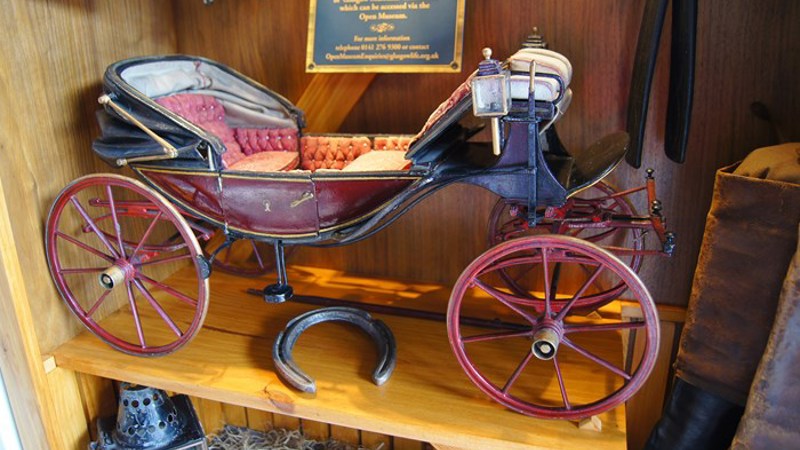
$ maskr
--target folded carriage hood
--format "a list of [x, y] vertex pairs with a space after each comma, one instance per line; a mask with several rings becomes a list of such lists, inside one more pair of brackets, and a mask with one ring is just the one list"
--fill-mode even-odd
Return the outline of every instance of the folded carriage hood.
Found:
[[[219, 155], [225, 151], [225, 147], [217, 137], [158, 104], [156, 98], [178, 93], [192, 92], [215, 96], [248, 121], [260, 121], [265, 124], [301, 129], [305, 126], [303, 113], [285, 98], [242, 74], [224, 65], [201, 57], [184, 55], [138, 57], [119, 61], [110, 65], [105, 72], [103, 83], [104, 92], [146, 126], [175, 145], [182, 159], [201, 159], [199, 150], [209, 147]], [[104, 114], [109, 117], [99, 118], [103, 134], [95, 143], [93, 147], [100, 157], [107, 161], [121, 157], [144, 156], [161, 152], [161, 147], [106, 105]]]

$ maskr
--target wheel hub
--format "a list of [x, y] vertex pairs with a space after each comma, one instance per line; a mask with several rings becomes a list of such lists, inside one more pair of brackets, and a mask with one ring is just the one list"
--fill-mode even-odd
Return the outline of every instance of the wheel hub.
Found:
[[111, 290], [124, 282], [133, 280], [136, 271], [133, 265], [125, 259], [118, 259], [115, 263], [100, 274], [98, 278], [99, 284], [106, 289]]
[[549, 360], [555, 357], [563, 335], [563, 327], [560, 323], [556, 322], [551, 319], [547, 319], [537, 329], [533, 336], [533, 341], [531, 345], [531, 351], [539, 360]]

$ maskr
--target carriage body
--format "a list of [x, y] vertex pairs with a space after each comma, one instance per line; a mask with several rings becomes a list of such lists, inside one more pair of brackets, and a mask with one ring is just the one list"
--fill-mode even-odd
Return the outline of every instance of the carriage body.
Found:
[[[209, 268], [237, 242], [251, 242], [260, 268], [264, 267], [255, 243], [266, 243], [275, 247], [278, 282], [263, 290], [266, 301], [284, 300], [292, 295], [285, 276], [284, 245], [341, 245], [364, 239], [383, 229], [425, 197], [452, 183], [468, 183], [482, 187], [500, 196], [490, 222], [489, 250], [470, 265], [455, 284], [447, 317], [449, 337], [457, 358], [473, 382], [491, 397], [519, 412], [542, 417], [573, 418], [595, 414], [621, 403], [636, 391], [653, 368], [658, 341], [658, 324], [654, 304], [636, 274], [643, 254], [671, 254], [672, 238], [665, 230], [650, 172], [644, 186], [618, 193], [601, 182], [625, 156], [628, 139], [624, 133], [609, 135], [581, 153], [565, 151], [552, 126], [569, 106], [571, 68], [564, 58], [543, 49], [504, 64], [510, 89], [507, 108], [487, 120], [474, 103], [473, 82], [483, 76], [482, 69], [471, 76], [438, 108], [416, 136], [303, 134], [304, 114], [284, 98], [230, 68], [202, 58], [180, 55], [129, 59], [109, 66], [104, 78], [103, 110], [98, 113], [102, 134], [92, 146], [99, 157], [114, 167], [129, 166], [145, 184], [116, 175], [88, 176], [75, 181], [58, 197], [48, 219], [46, 242], [51, 275], [68, 306], [89, 329], [115, 348], [136, 355], [164, 356], [189, 342], [201, 327], [207, 310]], [[613, 395], [577, 406], [569, 401], [554, 353], [562, 343], [621, 377]], [[620, 331], [641, 328], [646, 338], [646, 357], [629, 372], [585, 353], [566, 336], [570, 333]], [[473, 343], [510, 337], [528, 340], [528, 354], [505, 385], [487, 379], [466, 348]], [[529, 324], [510, 323], [510, 330], [499, 334], [467, 336], [461, 310], [473, 288], [480, 290]], [[563, 404], [543, 406], [507, 394], [533, 357], [555, 363]], [[606, 324], [594, 329], [568, 322], [568, 315], [597, 309], [629, 292], [643, 311], [641, 324]], [[190, 261], [197, 275], [197, 287], [187, 293], [158, 281], [146, 268], [183, 259]], [[92, 318], [116, 292], [132, 311], [134, 327], [123, 334], [109, 330]], [[139, 309], [150, 306], [173, 334], [156, 344], [147, 341]], [[191, 310], [190, 324], [184, 329], [151, 290], [175, 299]], [[562, 272], [582, 279], [571, 298], [557, 293], [562, 266], [577, 265], [578, 270]], [[99, 261], [96, 268], [70, 268], [64, 253], [78, 248]], [[645, 215], [636, 214], [623, 198], [643, 190], [653, 206]], [[519, 265], [534, 265], [544, 272], [531, 284], [520, 283]], [[87, 294], [77, 276], [98, 277], [100, 291]], [[654, 250], [643, 249], [641, 235], [653, 229], [660, 247]], [[214, 250], [203, 249], [197, 241], [211, 241], [216, 234], [224, 241]], [[633, 247], [615, 247], [607, 242], [620, 233]], [[65, 216], [74, 208], [75, 232], [69, 232]], [[162, 222], [172, 229], [153, 242]], [[623, 262], [610, 252], [629, 256]], [[613, 281], [593, 287], [601, 278]], [[89, 186], [97, 195], [83, 193]]]
[[[107, 106], [100, 119], [103, 135], [93, 144], [97, 155], [113, 166], [130, 165], [138, 176], [188, 214], [241, 237], [301, 243], [329, 240], [334, 232], [353, 228], [417, 195], [422, 190], [435, 191], [437, 187], [454, 182], [478, 184], [507, 199], [523, 199], [534, 207], [561, 206], [569, 195], [602, 179], [621, 159], [627, 146], [623, 136], [602, 151], [590, 152], [592, 161], [579, 167], [565, 153], [543, 152], [538, 130], [541, 123], [553, 118], [552, 102], [563, 94], [563, 89], [548, 102], [525, 98], [516, 99], [510, 113], [502, 119], [507, 123], [502, 156], [493, 156], [487, 151], [490, 142], [470, 140], [471, 134], [486, 124], [472, 115], [472, 99], [468, 82], [459, 87], [417, 136], [303, 135], [304, 114], [281, 96], [223, 65], [198, 57], [172, 56], [129, 59], [109, 66], [103, 81], [107, 98], [174, 146], [174, 157], [164, 158], [165, 147], [134, 126], [118, 110]], [[246, 140], [270, 138], [284, 137], [280, 151], [257, 149], [250, 154], [227, 157], [251, 145]], [[200, 106], [201, 112], [186, 113], [193, 106], [165, 100], [189, 95], [209, 97], [216, 101]], [[338, 146], [356, 147], [355, 158], [343, 160]], [[307, 161], [327, 141], [326, 160]], [[380, 162], [379, 151], [391, 156], [392, 167]], [[223, 119], [208, 117], [215, 107], [222, 110]], [[335, 168], [327, 162], [347, 164]], [[363, 164], [369, 157], [376, 162]]]

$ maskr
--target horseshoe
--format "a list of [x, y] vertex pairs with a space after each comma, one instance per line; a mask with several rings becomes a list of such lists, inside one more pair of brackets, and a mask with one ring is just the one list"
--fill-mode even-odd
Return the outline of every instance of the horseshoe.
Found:
[[304, 392], [315, 393], [316, 389], [315, 381], [298, 367], [292, 356], [292, 350], [300, 335], [308, 328], [319, 323], [332, 321], [345, 322], [359, 327], [371, 337], [377, 346], [378, 354], [378, 364], [372, 375], [373, 382], [377, 385], [382, 385], [389, 379], [396, 365], [397, 355], [396, 342], [392, 332], [382, 321], [372, 318], [369, 313], [360, 309], [351, 307], [328, 307], [307, 312], [296, 317], [289, 322], [284, 330], [280, 332], [273, 347], [273, 359], [277, 372], [291, 385]]

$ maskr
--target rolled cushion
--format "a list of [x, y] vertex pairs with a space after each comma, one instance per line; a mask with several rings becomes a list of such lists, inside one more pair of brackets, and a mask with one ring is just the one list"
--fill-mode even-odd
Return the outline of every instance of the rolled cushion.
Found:
[[299, 156], [296, 152], [280, 151], [263, 151], [246, 157], [229, 166], [229, 170], [243, 171], [266, 172], [284, 171], [296, 168], [298, 164]]
[[411, 162], [405, 159], [405, 151], [399, 150], [387, 150], [385, 151], [374, 151], [361, 155], [352, 162], [344, 167], [343, 171], [351, 172], [355, 171], [364, 172], [382, 171], [403, 170], [407, 169]]
[[529, 73], [531, 62], [536, 60], [537, 66], [537, 72], [558, 75], [563, 81], [566, 87], [570, 85], [572, 74], [572, 66], [568, 59], [559, 53], [544, 49], [536, 49], [531, 48], [518, 50], [509, 60], [512, 72], [522, 72]]

